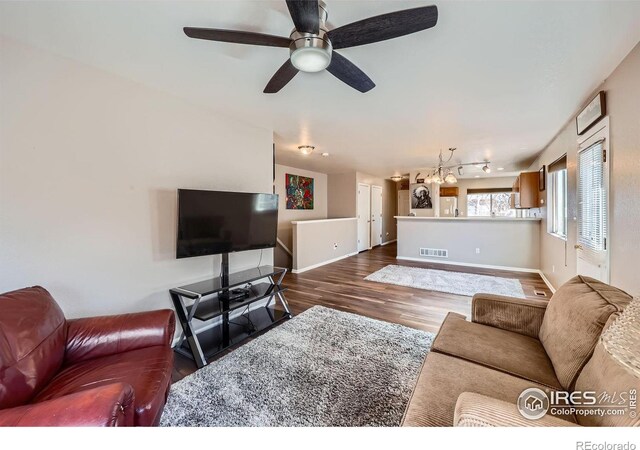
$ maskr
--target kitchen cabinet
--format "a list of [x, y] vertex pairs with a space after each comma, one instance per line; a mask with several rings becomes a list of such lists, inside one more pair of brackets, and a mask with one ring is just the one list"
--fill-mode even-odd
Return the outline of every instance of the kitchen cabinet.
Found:
[[522, 172], [516, 179], [513, 185], [512, 191], [511, 202], [512, 208], [521, 209], [535, 208], [539, 206], [538, 202], [539, 192], [539, 176], [538, 172]]
[[440, 190], [440, 197], [458, 197], [459, 193], [459, 187], [442, 187], [441, 185]]

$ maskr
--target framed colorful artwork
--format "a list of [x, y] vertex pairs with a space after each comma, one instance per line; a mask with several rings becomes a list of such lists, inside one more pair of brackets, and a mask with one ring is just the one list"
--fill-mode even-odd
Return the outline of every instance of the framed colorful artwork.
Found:
[[286, 209], [302, 209], [300, 210], [314, 209], [314, 178], [290, 174], [285, 174], [286, 200]]

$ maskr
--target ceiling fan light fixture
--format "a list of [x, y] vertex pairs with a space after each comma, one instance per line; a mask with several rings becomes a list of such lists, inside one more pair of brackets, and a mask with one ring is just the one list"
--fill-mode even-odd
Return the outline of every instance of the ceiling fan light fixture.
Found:
[[327, 68], [331, 61], [331, 54], [321, 49], [313, 48], [300, 48], [291, 52], [291, 62], [296, 69], [305, 72], [319, 72]]
[[298, 150], [304, 155], [306, 156], [311, 154], [314, 151], [315, 147], [313, 146], [306, 145], [304, 146], [298, 146]]
[[325, 31], [321, 29], [320, 34], [316, 35], [308, 33], [301, 33], [295, 30], [291, 35], [292, 42], [290, 46], [290, 59], [293, 66], [300, 71], [313, 73], [321, 71], [327, 68], [331, 64], [332, 50], [332, 46], [329, 40], [325, 38]]

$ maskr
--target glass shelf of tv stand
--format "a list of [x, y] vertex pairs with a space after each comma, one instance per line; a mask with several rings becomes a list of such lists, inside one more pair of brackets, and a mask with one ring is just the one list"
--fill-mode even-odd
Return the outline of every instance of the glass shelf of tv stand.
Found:
[[199, 320], [204, 321], [210, 320], [219, 316], [226, 312], [230, 312], [239, 309], [266, 298], [274, 296], [287, 290], [286, 288], [279, 287], [273, 284], [267, 283], [258, 283], [248, 288], [248, 295], [235, 301], [230, 301], [229, 306], [227, 310], [223, 309], [222, 301], [217, 297], [201, 301], [196, 305], [187, 306], [187, 312], [191, 315], [191, 311], [194, 306], [196, 307], [193, 317]]
[[280, 276], [288, 269], [266, 265], [229, 274], [228, 283], [223, 283], [222, 277], [216, 277], [176, 288], [170, 290], [171, 292], [194, 300], [205, 296], [214, 294], [224, 290], [236, 288], [264, 278]]

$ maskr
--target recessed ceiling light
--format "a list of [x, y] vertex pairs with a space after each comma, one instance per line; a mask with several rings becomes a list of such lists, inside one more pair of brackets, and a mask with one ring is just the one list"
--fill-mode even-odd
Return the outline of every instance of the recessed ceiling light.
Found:
[[498, 166], [497, 171], [503, 171], [504, 169], [504, 167], [499, 167]]
[[329, 155], [329, 153], [328, 152], [325, 152], [321, 153], [321, 156], [324, 157], [328, 157]]
[[298, 146], [298, 148], [303, 155], [310, 155], [313, 151], [316, 148], [313, 146], [306, 145], [302, 146]]
[[481, 176], [479, 175], [475, 175], [475, 178], [479, 178]]

